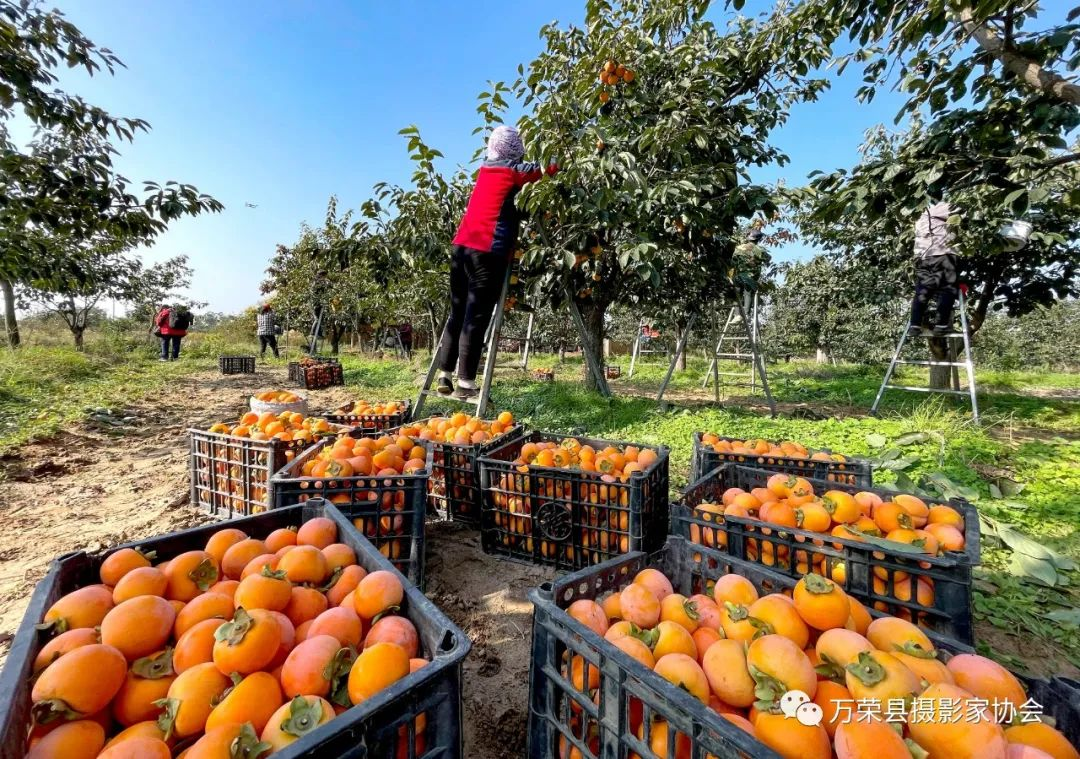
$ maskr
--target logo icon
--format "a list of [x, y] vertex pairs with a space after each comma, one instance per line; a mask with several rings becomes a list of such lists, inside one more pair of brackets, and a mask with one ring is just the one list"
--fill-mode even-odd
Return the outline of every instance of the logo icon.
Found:
[[795, 718], [803, 725], [808, 727], [820, 725], [824, 717], [822, 708], [817, 704], [812, 702], [809, 696], [804, 691], [793, 690], [785, 693], [779, 701], [781, 711], [787, 718]]

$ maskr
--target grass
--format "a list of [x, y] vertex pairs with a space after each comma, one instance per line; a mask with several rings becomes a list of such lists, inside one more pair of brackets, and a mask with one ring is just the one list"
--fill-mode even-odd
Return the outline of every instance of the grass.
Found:
[[[914, 479], [940, 472], [959, 485], [975, 488], [979, 511], [999, 523], [1007, 523], [1080, 565], [1080, 437], [1080, 397], [1071, 400], [1070, 392], [1080, 388], [1080, 376], [1031, 372], [979, 372], [983, 426], [972, 425], [965, 405], [952, 399], [890, 392], [879, 419], [865, 416], [882, 378], [879, 369], [849, 366], [821, 366], [803, 362], [769, 365], [770, 383], [783, 413], [772, 419], [746, 397], [717, 407], [699, 386], [707, 365], [700, 357], [691, 357], [688, 371], [676, 374], [671, 385], [672, 408], [661, 410], [653, 399], [668, 366], [660, 360], [644, 361], [629, 380], [627, 357], [613, 361], [624, 370], [610, 400], [584, 390], [580, 380], [584, 368], [578, 358], [559, 364], [554, 356], [540, 355], [530, 365], [555, 368], [556, 383], [533, 382], [520, 371], [500, 370], [492, 395], [492, 409], [508, 409], [532, 428], [669, 446], [673, 488], [687, 484], [693, 432], [706, 429], [734, 436], [792, 439], [856, 456], [870, 456], [880, 451], [867, 436], [884, 435], [890, 442], [909, 432], [940, 432], [943, 445], [931, 439], [904, 447], [903, 456], [917, 459], [905, 472]], [[8, 451], [35, 437], [48, 434], [81, 417], [90, 408], [115, 406], [164, 389], [176, 375], [212, 368], [219, 352], [252, 352], [216, 335], [195, 335], [184, 343], [185, 357], [178, 363], [160, 364], [148, 343], [123, 349], [92, 343], [86, 354], [59, 347], [0, 351], [0, 451]], [[1017, 663], [1032, 638], [1043, 646], [1026, 660], [1045, 671], [1080, 669], [1080, 614], [1067, 613], [1080, 603], [1073, 573], [1062, 572], [1062, 584], [1049, 587], [1011, 573], [1012, 552], [986, 536], [975, 598], [976, 615], [996, 632], [983, 644], [1004, 661]], [[347, 385], [359, 398], [374, 400], [413, 398], [428, 357], [419, 353], [411, 363], [346, 354], [342, 358]], [[989, 474], [1007, 475], [1026, 487], [1009, 500], [991, 498]], [[455, 409], [454, 405], [433, 398], [425, 413]], [[874, 474], [878, 484], [894, 479], [895, 474], [881, 470]]]

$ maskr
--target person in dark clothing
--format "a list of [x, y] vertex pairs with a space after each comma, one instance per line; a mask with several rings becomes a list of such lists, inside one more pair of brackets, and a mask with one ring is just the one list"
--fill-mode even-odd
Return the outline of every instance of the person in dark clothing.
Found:
[[[520, 213], [515, 205], [516, 194], [525, 184], [539, 180], [546, 172], [539, 164], [523, 162], [524, 146], [516, 128], [499, 125], [488, 138], [486, 159], [482, 165], [464, 216], [453, 240], [450, 276], [450, 315], [444, 330], [437, 359], [440, 370], [437, 389], [439, 393], [465, 399], [478, 395], [475, 379], [483, 347], [483, 341], [518, 236]], [[546, 168], [547, 175], [553, 175], [558, 169], [554, 164]], [[457, 385], [456, 391], [451, 379], [456, 365]]]
[[412, 326], [409, 320], [405, 320], [398, 328], [399, 336], [406, 359], [411, 359], [413, 334]]
[[264, 357], [267, 347], [270, 347], [275, 358], [280, 356], [277, 344], [276, 336], [280, 330], [271, 306], [267, 304], [262, 307], [257, 317], [257, 334], [260, 344], [260, 357]]
[[935, 336], [946, 335], [952, 331], [952, 313], [958, 293], [956, 253], [954, 245], [954, 234], [947, 221], [954, 211], [948, 203], [940, 202], [931, 205], [916, 219], [915, 232], [915, 295], [912, 303], [909, 330], [909, 334], [920, 334], [931, 296], [936, 296], [936, 321], [932, 331]]
[[187, 330], [193, 322], [193, 316], [187, 308], [179, 303], [173, 306], [163, 306], [155, 316], [153, 334], [159, 338], [161, 344], [160, 361], [177, 360], [179, 357], [181, 340], [187, 334]]

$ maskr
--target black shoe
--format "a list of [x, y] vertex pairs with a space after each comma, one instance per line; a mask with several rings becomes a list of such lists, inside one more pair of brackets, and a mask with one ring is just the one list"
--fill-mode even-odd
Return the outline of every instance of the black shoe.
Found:
[[453, 393], [453, 397], [460, 400], [468, 400], [477, 397], [479, 394], [479, 390], [475, 388], [467, 388], [459, 386]]
[[447, 396], [454, 393], [454, 388], [449, 378], [445, 377], [439, 377], [437, 385], [437, 392], [441, 395]]
[[922, 328], [920, 325], [910, 324], [907, 329], [907, 337], [916, 337], [922, 335]]
[[954, 328], [950, 325], [935, 325], [932, 330], [932, 335], [935, 337], [944, 337], [955, 331]]

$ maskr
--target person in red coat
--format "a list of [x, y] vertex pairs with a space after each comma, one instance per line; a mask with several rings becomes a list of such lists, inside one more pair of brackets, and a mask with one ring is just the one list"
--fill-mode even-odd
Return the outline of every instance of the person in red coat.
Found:
[[187, 334], [187, 330], [193, 322], [193, 317], [191, 313], [185, 306], [179, 304], [172, 306], [163, 306], [155, 316], [153, 334], [160, 338], [161, 346], [160, 361], [177, 360], [179, 356], [181, 340]]
[[[494, 129], [487, 141], [486, 159], [481, 166], [465, 213], [453, 241], [450, 276], [450, 314], [443, 333], [437, 358], [440, 371], [437, 388], [438, 393], [464, 399], [475, 397], [478, 393], [475, 380], [483, 347], [483, 340], [516, 245], [521, 215], [515, 205], [516, 195], [523, 186], [558, 171], [554, 164], [544, 169], [537, 163], [524, 162], [524, 146], [516, 128], [500, 125]], [[456, 366], [457, 389], [451, 379]]]

